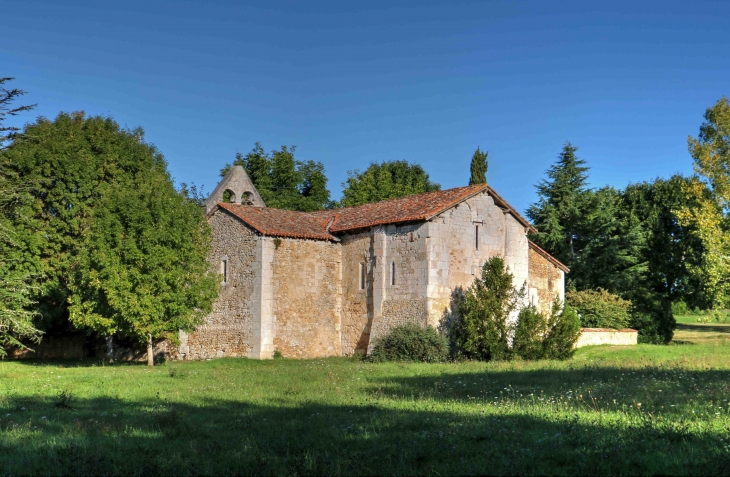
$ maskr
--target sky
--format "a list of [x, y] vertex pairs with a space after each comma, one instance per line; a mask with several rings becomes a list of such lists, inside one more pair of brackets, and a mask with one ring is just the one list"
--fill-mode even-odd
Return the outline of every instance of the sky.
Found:
[[692, 160], [687, 151], [687, 137], [698, 133], [705, 110], [725, 95], [730, 96], [730, 2], [614, 1], [430, 1], [236, 2], [154, 1], [3, 1], [0, 22], [0, 76], [17, 78], [9, 85], [28, 91], [22, 102], [38, 106], [17, 121], [32, 122], [38, 116], [53, 118], [61, 111], [84, 111], [90, 115], [110, 116], [127, 128], [143, 127], [146, 139], [164, 154], [175, 182], [196, 183], [210, 193], [219, 180], [219, 169], [260, 141], [266, 150], [295, 145], [297, 159], [323, 162], [334, 200], [340, 197], [348, 171], [366, 168], [372, 162], [403, 159], [421, 164], [434, 181], [449, 189], [468, 184], [470, 159], [477, 146], [489, 152], [488, 182], [521, 212], [537, 199], [535, 187], [567, 141], [578, 147], [578, 156], [588, 162], [591, 187], [616, 186], [692, 171]]

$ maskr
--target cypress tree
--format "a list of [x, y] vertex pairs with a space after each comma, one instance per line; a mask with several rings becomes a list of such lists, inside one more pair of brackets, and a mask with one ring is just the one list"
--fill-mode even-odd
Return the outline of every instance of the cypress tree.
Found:
[[486, 184], [487, 182], [486, 175], [488, 167], [487, 157], [489, 152], [481, 152], [479, 146], [474, 153], [471, 162], [471, 168], [470, 166], [471, 176], [469, 181], [469, 185], [480, 184]]

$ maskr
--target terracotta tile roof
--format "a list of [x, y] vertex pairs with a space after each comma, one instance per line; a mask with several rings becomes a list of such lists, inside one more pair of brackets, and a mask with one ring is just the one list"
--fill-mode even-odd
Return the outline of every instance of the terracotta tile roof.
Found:
[[566, 273], [570, 273], [570, 269], [565, 265], [536, 244], [528, 239], [529, 247], [552, 263], [557, 267]]
[[346, 208], [311, 212], [300, 212], [219, 202], [218, 206], [230, 212], [261, 233], [267, 235], [287, 237], [332, 240], [340, 240], [333, 234], [381, 225], [411, 222], [426, 221], [471, 197], [486, 191], [493, 199], [496, 205], [509, 212], [524, 226], [532, 232], [536, 232], [535, 228], [485, 183], [446, 190], [419, 194]]
[[[298, 238], [338, 241], [336, 237], [327, 232], [327, 226], [331, 219], [332, 213], [327, 214], [302, 212], [229, 203], [218, 203], [217, 207], [227, 210], [248, 225], [264, 235]], [[213, 209], [212, 213], [217, 209]]]
[[418, 194], [352, 207], [334, 210], [335, 220], [330, 228], [330, 232], [341, 232], [380, 225], [427, 220], [470, 197], [488, 188], [483, 184], [475, 185], [433, 192]]

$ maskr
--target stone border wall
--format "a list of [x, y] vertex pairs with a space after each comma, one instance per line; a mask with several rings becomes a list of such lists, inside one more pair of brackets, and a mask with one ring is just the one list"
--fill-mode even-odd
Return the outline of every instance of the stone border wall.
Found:
[[636, 345], [638, 338], [638, 331], [633, 329], [624, 329], [620, 330], [599, 328], [581, 328], [581, 334], [573, 348], [580, 348], [585, 346], [602, 345]]

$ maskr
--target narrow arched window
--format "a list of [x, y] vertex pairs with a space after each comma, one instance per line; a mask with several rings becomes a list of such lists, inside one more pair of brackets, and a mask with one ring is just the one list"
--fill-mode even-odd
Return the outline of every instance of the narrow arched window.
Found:
[[360, 291], [365, 289], [366, 277], [366, 264], [364, 263], [360, 263], [359, 285], [359, 287]]
[[476, 225], [475, 228], [475, 249], [478, 250], [479, 250], [479, 225]]
[[391, 264], [391, 285], [394, 286], [396, 282], [395, 279], [395, 263], [394, 260]]
[[222, 259], [220, 263], [220, 272], [222, 276], [222, 283], [225, 285], [228, 281], [228, 261], [227, 257], [223, 259]]

